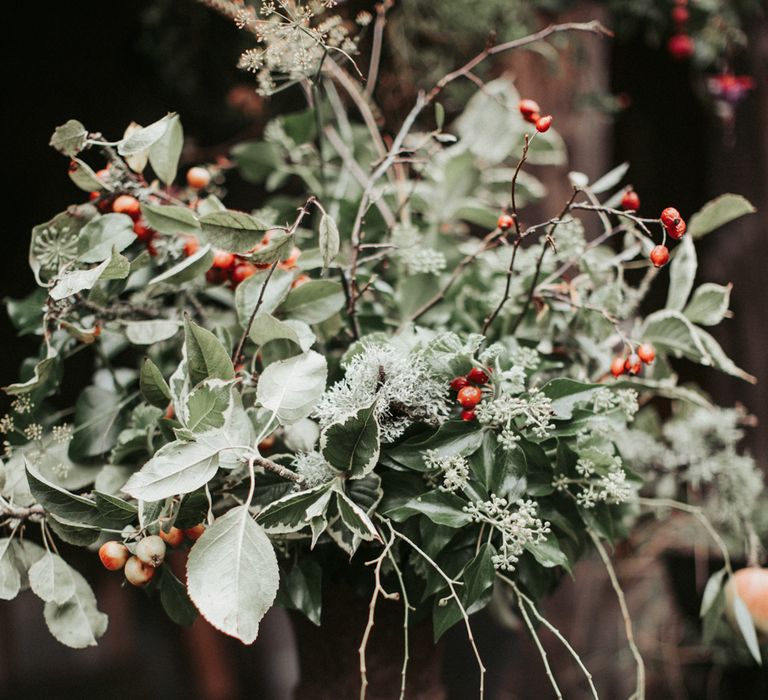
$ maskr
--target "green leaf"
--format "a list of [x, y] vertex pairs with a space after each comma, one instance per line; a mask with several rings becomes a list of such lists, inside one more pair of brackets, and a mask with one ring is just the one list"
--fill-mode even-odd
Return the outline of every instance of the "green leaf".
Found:
[[62, 540], [67, 543], [75, 546], [84, 547], [91, 545], [98, 539], [101, 530], [96, 526], [85, 526], [74, 524], [51, 515], [47, 519], [47, 523], [51, 530]]
[[322, 605], [322, 567], [316, 561], [306, 558], [299, 558], [288, 573], [281, 576], [277, 602], [285, 608], [300, 611], [316, 626], [320, 626]]
[[173, 337], [178, 331], [181, 325], [177, 320], [157, 319], [142, 321], [131, 321], [126, 323], [125, 328], [125, 334], [127, 339], [134, 345], [153, 345]]
[[19, 382], [3, 387], [3, 391], [10, 395], [23, 395], [34, 391], [43, 386], [53, 375], [58, 365], [58, 354], [54, 347], [49, 346], [47, 349], [48, 356], [37, 363], [34, 368], [33, 376], [28, 380], [24, 382]]
[[620, 183], [629, 168], [629, 163], [624, 162], [614, 168], [607, 173], [596, 180], [589, 188], [594, 194], [600, 194], [611, 189]]
[[214, 334], [186, 318], [185, 323], [185, 351], [190, 382], [193, 387], [207, 378], [217, 378], [227, 381], [235, 378], [234, 368], [228, 352]]
[[231, 153], [244, 179], [257, 184], [265, 181], [268, 176], [278, 169], [281, 161], [278, 148], [276, 144], [260, 141], [251, 141], [238, 144], [232, 148]]
[[71, 598], [64, 603], [60, 605], [55, 602], [47, 602], [44, 609], [44, 618], [52, 635], [61, 643], [72, 648], [78, 649], [97, 645], [97, 639], [105, 633], [108, 623], [107, 616], [98, 610], [95, 595], [86, 580], [74, 569], [69, 568], [69, 572], [74, 584], [75, 591]]
[[121, 397], [114, 392], [94, 386], [89, 386], [81, 393], [76, 403], [75, 412], [75, 431], [69, 449], [70, 456], [75, 460], [88, 457], [93, 457], [107, 453], [116, 443], [118, 434], [122, 428], [123, 418], [121, 414]]
[[47, 291], [37, 288], [24, 299], [5, 298], [6, 309], [8, 316], [19, 335], [36, 334], [42, 334], [42, 322], [45, 309], [45, 302], [47, 298]]
[[312, 280], [290, 291], [281, 308], [288, 318], [300, 320], [310, 324], [319, 323], [331, 317], [343, 308], [345, 301], [343, 289], [340, 283], [328, 280]]
[[67, 265], [71, 264], [77, 257], [77, 241], [80, 231], [87, 221], [83, 212], [76, 210], [61, 213], [44, 223], [33, 227], [29, 253], [29, 264], [39, 285], [43, 286], [57, 275]]
[[116, 496], [94, 490], [93, 494], [97, 508], [103, 517], [109, 521], [124, 524], [128, 524], [133, 522], [137, 519], [138, 511], [136, 506]]
[[141, 203], [142, 214], [151, 228], [163, 234], [186, 234], [195, 235], [200, 234], [201, 228], [197, 218], [191, 210], [182, 206]]
[[177, 263], [152, 279], [147, 284], [148, 286], [161, 283], [177, 285], [200, 277], [210, 268], [214, 258], [214, 252], [210, 245], [204, 245], [191, 255], [183, 258]]
[[360, 478], [371, 472], [378, 462], [380, 450], [380, 429], [375, 413], [378, 401], [374, 401], [370, 406], [362, 408], [344, 421], [330, 425], [322, 431], [320, 439], [320, 449], [327, 462], [335, 469], [346, 474], [351, 478]]
[[133, 222], [131, 218], [124, 214], [109, 213], [95, 218], [90, 221], [82, 228], [78, 241], [78, 260], [85, 263], [96, 263], [111, 258], [113, 251], [121, 252], [137, 239], [133, 227]]
[[82, 123], [74, 119], [70, 119], [64, 124], [56, 128], [48, 144], [58, 151], [67, 156], [73, 157], [83, 149], [87, 140], [88, 132]]
[[690, 301], [682, 313], [693, 323], [710, 326], [716, 325], [722, 321], [728, 311], [730, 296], [733, 285], [729, 284], [725, 286], [712, 283], [704, 283], [696, 289]]
[[569, 419], [573, 417], [573, 410], [576, 404], [583, 402], [591, 401], [595, 390], [603, 385], [586, 383], [564, 377], [550, 380], [541, 388], [541, 392], [552, 400], [552, 406], [557, 418], [564, 419]]
[[758, 639], [753, 619], [746, 605], [733, 588], [733, 609], [735, 621], [751, 655], [758, 664], [762, 666], [762, 661]]
[[707, 613], [711, 608], [722, 588], [724, 576], [727, 572], [724, 566], [712, 574], [707, 581], [703, 594], [699, 614], [702, 619]]
[[261, 294], [263, 285], [267, 283], [256, 319], [265, 314], [272, 314], [290, 291], [294, 275], [291, 271], [275, 269], [267, 284], [268, 270], [263, 271], [251, 276], [237, 286], [235, 293], [235, 306], [241, 326], [245, 328], [251, 316]]
[[[254, 343], [259, 346], [263, 345], [273, 340], [288, 340], [300, 347], [300, 340], [297, 332], [291, 325], [277, 319], [266, 312], [265, 314], [258, 314], [253, 323], [250, 331], [249, 336]], [[308, 347], [302, 349], [304, 352]]]
[[225, 413], [232, 401], [231, 392], [232, 384], [224, 383], [219, 380], [207, 380], [195, 388], [190, 394], [187, 403], [187, 410], [186, 427], [193, 431], [201, 433], [223, 427], [225, 423]]
[[87, 192], [98, 191], [105, 189], [111, 190], [104, 181], [100, 179], [89, 165], [83, 161], [77, 158], [73, 158], [70, 164], [68, 174], [73, 183], [82, 190]]
[[148, 403], [159, 408], [165, 409], [171, 400], [171, 393], [168, 385], [159, 369], [151, 359], [145, 357], [140, 374], [140, 390], [143, 396]]
[[47, 551], [46, 554], [39, 559], [33, 564], [28, 573], [30, 586], [33, 592], [44, 601], [62, 605], [76, 594], [75, 580], [71, 573], [69, 565], [57, 555]]
[[386, 450], [386, 456], [404, 467], [418, 471], [423, 471], [427, 468], [424, 463], [423, 452], [427, 450], [435, 450], [437, 458], [444, 458], [457, 455], [468, 456], [477, 450], [483, 442], [484, 432], [475, 424], [462, 421], [451, 421], [443, 424], [438, 430], [425, 437], [421, 436], [405, 440], [398, 445]]
[[441, 131], [443, 127], [445, 119], [445, 110], [442, 104], [436, 101], [435, 106], [435, 114], [436, 130]]
[[243, 212], [227, 210], [207, 214], [200, 219], [203, 235], [212, 245], [230, 252], [242, 254], [251, 250], [260, 243], [268, 227], [253, 216]]
[[258, 514], [257, 521], [264, 527], [267, 532], [275, 534], [283, 534], [300, 530], [307, 526], [312, 518], [324, 514], [332, 494], [330, 482], [295, 493], [291, 493], [271, 503]]
[[710, 201], [691, 217], [687, 230], [692, 239], [698, 239], [731, 221], [744, 215], [754, 213], [756, 210], [750, 202], [740, 195], [730, 194], [724, 194]]
[[398, 522], [402, 522], [415, 515], [422, 515], [429, 518], [432, 522], [452, 528], [460, 528], [472, 522], [471, 517], [461, 509], [467, 502], [455, 494], [434, 490], [422, 495], [400, 499], [391, 499], [385, 503], [383, 514]]
[[284, 260], [289, 257], [294, 243], [294, 235], [283, 232], [281, 232], [271, 237], [267, 245], [245, 255], [250, 262], [262, 264], [272, 263], [278, 260]]
[[327, 366], [325, 357], [312, 351], [297, 356], [270, 364], [261, 375], [257, 389], [257, 400], [265, 408], [273, 412], [283, 425], [294, 423], [310, 415], [325, 390], [327, 375]]
[[17, 596], [21, 589], [21, 575], [17, 566], [11, 547], [12, 539], [7, 537], [5, 538], [0, 538], [0, 600], [12, 600]]
[[646, 318], [640, 333], [645, 342], [653, 343], [657, 349], [669, 352], [678, 357], [683, 357], [706, 364], [710, 363], [709, 355], [698, 336], [696, 327], [684, 316], [676, 310], [662, 310], [651, 314]]
[[274, 550], [262, 527], [253, 520], [247, 506], [239, 506], [230, 510], [210, 526], [192, 548], [188, 560], [188, 589], [190, 597], [202, 615], [215, 628], [249, 645], [257, 638], [260, 621], [275, 599], [279, 583], [279, 571]]
[[367, 541], [381, 539], [367, 513], [357, 504], [353, 501], [341, 490], [337, 489], [335, 492], [336, 496], [336, 505], [341, 519], [346, 526], [355, 536]]
[[684, 308], [692, 291], [697, 269], [697, 257], [695, 248], [691, 236], [685, 236], [678, 247], [670, 268], [670, 283], [666, 305], [667, 309], [680, 311]]
[[154, 171], [162, 182], [167, 185], [172, 184], [176, 177], [179, 159], [182, 151], [184, 139], [183, 129], [178, 115], [173, 114], [170, 118], [164, 133], [149, 149], [149, 161]]
[[550, 533], [545, 542], [532, 542], [526, 545], [525, 549], [531, 553], [539, 564], [546, 568], [552, 568], [557, 566], [561, 566], [570, 571], [571, 566], [568, 558], [564, 552], [560, 549], [558, 541], [554, 534]]
[[339, 253], [340, 247], [340, 234], [336, 223], [334, 219], [323, 212], [319, 226], [319, 247], [323, 262], [323, 269], [327, 269]]
[[79, 292], [91, 289], [100, 278], [107, 268], [111, 261], [105, 260], [95, 267], [85, 270], [76, 270], [63, 273], [58, 279], [49, 293], [50, 297], [55, 301], [60, 301]]
[[164, 566], [161, 570], [160, 589], [160, 601], [168, 617], [176, 624], [186, 626], [192, 625], [197, 618], [198, 613], [189, 597], [185, 586], [177, 579], [168, 566]]
[[146, 127], [140, 128], [133, 131], [117, 145], [118, 153], [122, 156], [128, 156], [138, 154], [148, 150], [154, 144], [163, 138], [172, 120], [177, 116], [171, 113]]
[[93, 501], [71, 493], [65, 489], [47, 480], [27, 461], [26, 466], [27, 478], [31, 492], [37, 503], [42, 504], [46, 511], [66, 521], [88, 525], [100, 526], [106, 522]]
[[114, 250], [113, 250], [111, 258], [107, 261], [107, 265], [100, 277], [101, 280], [105, 280], [124, 279], [128, 277], [131, 271], [131, 264], [129, 260]]
[[707, 356], [701, 363], [712, 366], [726, 373], [753, 384], [757, 384], [757, 378], [740, 368], [727, 356], [722, 348], [712, 335], [700, 328], [696, 328], [696, 334], [698, 339], [706, 350]]

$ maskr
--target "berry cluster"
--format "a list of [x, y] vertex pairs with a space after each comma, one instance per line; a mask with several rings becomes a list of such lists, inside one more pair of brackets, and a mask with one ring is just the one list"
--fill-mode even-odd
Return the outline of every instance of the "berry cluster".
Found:
[[650, 343], [643, 343], [637, 347], [635, 351], [629, 354], [626, 358], [622, 356], [618, 356], [614, 358], [611, 364], [610, 371], [613, 376], [617, 378], [623, 374], [636, 375], [640, 373], [643, 364], [652, 364], [655, 359], [655, 349]]
[[521, 114], [525, 120], [535, 125], [536, 130], [541, 133], [548, 131], [551, 126], [553, 119], [552, 115], [546, 115], [542, 116], [539, 104], [535, 101], [531, 99], [522, 99], [519, 104], [519, 109]]
[[676, 60], [686, 60], [692, 56], [695, 48], [693, 39], [687, 33], [686, 26], [690, 15], [687, 6], [687, 0], [675, 0], [675, 5], [672, 10], [671, 15], [673, 23], [675, 27], [675, 32], [669, 39], [667, 45], [667, 49], [670, 55]]
[[114, 540], [107, 541], [99, 549], [99, 557], [105, 568], [111, 571], [116, 571], [123, 569], [127, 581], [135, 586], [142, 586], [146, 584], [154, 577], [157, 568], [163, 564], [166, 554], [167, 546], [174, 548], [181, 546], [187, 538], [191, 543], [200, 538], [206, 528], [202, 523], [184, 530], [172, 526], [166, 531], [160, 528], [159, 535], [150, 535], [139, 540], [135, 547], [133, 556], [125, 544]]
[[452, 391], [456, 392], [456, 399], [458, 403], [462, 408], [461, 415], [461, 419], [465, 421], [471, 421], [475, 419], [475, 408], [481, 401], [483, 397], [483, 392], [481, 387], [487, 384], [490, 380], [490, 369], [486, 370], [479, 368], [473, 368], [466, 375], [455, 377], [450, 383], [450, 387]]
[[[673, 239], [678, 240], [682, 238], [686, 231], [686, 224], [679, 213], [678, 210], [672, 207], [667, 207], [662, 212], [660, 218], [661, 222], [665, 229], [666, 233]], [[649, 257], [654, 266], [658, 268], [662, 267], [669, 262], [670, 256], [669, 250], [666, 245], [661, 244], [654, 247], [651, 252]]]

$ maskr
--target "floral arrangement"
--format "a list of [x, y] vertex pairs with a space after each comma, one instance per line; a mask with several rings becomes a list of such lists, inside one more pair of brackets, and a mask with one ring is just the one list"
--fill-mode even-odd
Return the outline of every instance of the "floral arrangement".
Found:
[[[258, 44], [242, 58], [267, 92], [298, 84], [308, 97], [308, 110], [274, 117], [261, 139], [235, 146], [230, 163], [191, 167], [182, 183], [177, 176], [184, 136], [175, 113], [111, 141], [73, 119], [55, 130], [50, 144], [69, 159], [69, 178], [90, 196], [32, 230], [29, 263], [39, 287], [30, 297], [7, 304], [18, 333], [40, 337], [40, 353], [23, 364], [20, 381], [4, 388], [13, 401], [0, 426], [7, 437], [0, 475], [0, 598], [10, 599], [27, 586], [45, 602], [45, 620], [56, 639], [75, 648], [93, 645], [108, 627], [87, 581], [58, 555], [57, 541], [97, 549], [104, 565], [159, 599], [173, 621], [189, 625], [199, 612], [217, 629], [250, 644], [266, 611], [275, 604], [298, 610], [320, 625], [324, 567], [342, 555], [357, 567], [370, 595], [370, 622], [361, 632], [361, 693], [366, 689], [365, 648], [381, 597], [402, 600], [405, 642], [413, 615], [431, 617], [435, 640], [456, 623], [466, 627], [483, 679], [484, 667], [471, 633], [471, 614], [487, 606], [494, 591], [514, 606], [535, 638], [538, 623], [555, 630], [595, 688], [579, 657], [539, 611], [539, 603], [584, 554], [596, 549], [614, 585], [637, 663], [638, 698], [643, 696], [644, 669], [608, 549], [647, 516], [682, 509], [694, 514], [723, 550], [725, 565], [708, 584], [701, 614], [716, 623], [726, 609], [756, 660], [766, 619], [749, 585], [762, 576], [757, 539], [748, 535], [751, 568], [735, 577], [727, 549], [712, 522], [731, 536], [747, 532], [762, 486], [758, 470], [737, 445], [748, 417], [738, 410], [718, 408], [696, 388], [678, 384], [673, 359], [684, 358], [751, 381], [706, 330], [727, 316], [731, 285], [696, 284], [696, 240], [753, 209], [740, 195], [723, 195], [686, 219], [674, 208], [644, 216], [639, 195], [622, 184], [626, 164], [593, 181], [572, 171], [572, 194], [548, 221], [526, 221], [525, 205], [546, 195], [526, 166], [560, 164], [566, 159], [556, 120], [503, 79], [484, 83], [449, 126], [439, 100], [443, 87], [456, 80], [478, 81], [472, 69], [494, 54], [535, 45], [558, 33], [609, 34], [597, 23], [554, 25], [530, 36], [490, 47], [421, 94], [395, 135], [380, 132], [371, 95], [377, 55], [364, 82], [351, 29], [319, 3], [263, 3], [260, 14], [246, 4], [206, 1], [252, 33]], [[72, 356], [88, 353], [94, 373], [72, 409], [59, 407], [55, 397]], [[269, 193], [249, 212], [226, 208], [224, 182], [230, 166]], [[668, 285], [666, 306], [643, 316], [639, 307], [653, 285]], [[382, 26], [383, 8], [377, 17], [358, 17], [358, 24]], [[407, 655], [402, 672], [402, 694], [407, 690]]]

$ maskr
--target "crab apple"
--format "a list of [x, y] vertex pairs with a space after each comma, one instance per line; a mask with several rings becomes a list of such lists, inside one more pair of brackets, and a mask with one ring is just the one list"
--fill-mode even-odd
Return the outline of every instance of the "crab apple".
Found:
[[112, 204], [112, 211], [115, 213], [122, 213], [136, 219], [140, 216], [141, 210], [139, 200], [130, 195], [121, 195], [116, 198]]
[[625, 361], [624, 368], [627, 373], [631, 375], [638, 375], [642, 368], [642, 363], [640, 358], [637, 353], [631, 353]]
[[[524, 119], [530, 122], [535, 122], [540, 112], [540, 107], [537, 102], [531, 99], [522, 99], [519, 103], [519, 110]], [[535, 120], [533, 115], [537, 115]]]
[[621, 207], [626, 210], [637, 211], [640, 206], [640, 201], [639, 197], [635, 191], [629, 188], [624, 194], [621, 200]]
[[649, 343], [642, 343], [636, 350], [637, 355], [643, 363], [648, 364], [652, 364], [655, 359], [655, 350], [653, 346]]
[[466, 376], [469, 381], [475, 384], [481, 385], [486, 384], [489, 380], [489, 376], [486, 372], [479, 368], [472, 368]]
[[535, 123], [536, 130], [541, 133], [548, 131], [552, 123], [553, 119], [552, 115], [546, 115], [540, 117]]
[[514, 226], [514, 218], [509, 214], [505, 213], [500, 215], [497, 221], [497, 226], [500, 230], [504, 231], [508, 230]]
[[126, 546], [119, 542], [112, 540], [101, 545], [98, 553], [101, 561], [105, 568], [111, 571], [119, 570], [124, 567], [130, 555]]
[[182, 529], [172, 526], [171, 526], [167, 532], [161, 528], [159, 532], [159, 536], [167, 545], [175, 548], [181, 545], [184, 540], [184, 533]]
[[156, 567], [162, 564], [165, 557], [166, 549], [166, 543], [162, 538], [156, 535], [151, 535], [140, 540], [136, 547], [136, 556], [144, 563], [150, 566]]
[[625, 358], [618, 356], [611, 361], [610, 371], [613, 376], [617, 378], [623, 374], [625, 370]]
[[482, 391], [477, 387], [468, 385], [459, 390], [457, 397], [458, 402], [464, 409], [472, 409], [482, 400]]
[[198, 540], [202, 536], [206, 529], [204, 523], [200, 523], [190, 528], [184, 529], [184, 534], [189, 540], [194, 541]]
[[735, 592], [744, 603], [754, 622], [756, 629], [764, 635], [768, 635], [768, 568], [752, 566], [738, 570], [728, 582], [725, 589], [726, 593], [726, 607], [728, 615], [731, 620], [735, 620], [734, 605]]
[[652, 250], [649, 257], [654, 266], [658, 268], [662, 267], [669, 262], [670, 256], [668, 248], [663, 245], [657, 245]]
[[230, 272], [230, 278], [234, 285], [238, 285], [246, 279], [256, 273], [256, 269], [254, 265], [248, 262], [243, 262], [235, 265]]
[[462, 421], [469, 422], [473, 421], [476, 417], [476, 413], [473, 409], [470, 409], [461, 411], [461, 417]]
[[183, 248], [184, 255], [188, 257], [193, 255], [199, 250], [200, 246], [199, 241], [196, 236], [190, 234], [186, 236]]
[[679, 33], [670, 37], [667, 44], [668, 53], [676, 60], [684, 60], [690, 58], [694, 52], [694, 43], [692, 38], [688, 35], [684, 33]]
[[124, 573], [127, 581], [135, 586], [142, 586], [148, 583], [154, 577], [156, 570], [153, 566], [148, 565], [141, 561], [138, 557], [134, 555], [129, 558], [125, 564]]
[[207, 169], [197, 166], [196, 166], [189, 169], [186, 176], [187, 182], [190, 187], [197, 190], [203, 189], [209, 185], [211, 179], [211, 175]]
[[229, 252], [221, 250], [216, 250], [212, 264], [212, 268], [229, 269], [235, 264], [235, 255]]
[[450, 386], [451, 390], [458, 392], [468, 384], [468, 379], [464, 376], [460, 376], [455, 378], [450, 382]]

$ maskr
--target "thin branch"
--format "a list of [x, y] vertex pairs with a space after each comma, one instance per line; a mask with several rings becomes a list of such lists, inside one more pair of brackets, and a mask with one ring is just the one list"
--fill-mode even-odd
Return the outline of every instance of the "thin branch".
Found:
[[291, 481], [297, 484], [302, 484], [303, 480], [301, 476], [289, 469], [267, 458], [255, 455], [253, 455], [248, 459], [254, 464], [261, 467], [267, 471], [271, 471], [281, 477]]
[[383, 2], [379, 2], [375, 7], [377, 14], [374, 25], [371, 55], [366, 85], [364, 93], [368, 98], [372, 97], [378, 77], [382, 49], [383, 41], [383, 34], [386, 24], [386, 13], [391, 9], [394, 4], [394, 0], [384, 0]]
[[257, 301], [245, 327], [240, 337], [232, 356], [232, 362], [236, 364], [240, 359], [247, 338], [260, 308], [262, 304], [266, 289], [271, 277], [279, 262], [279, 257], [272, 264], [261, 287]]

